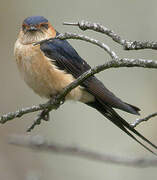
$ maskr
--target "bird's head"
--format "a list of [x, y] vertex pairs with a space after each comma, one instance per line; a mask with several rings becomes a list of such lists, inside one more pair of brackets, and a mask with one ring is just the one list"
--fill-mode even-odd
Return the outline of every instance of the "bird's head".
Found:
[[23, 22], [19, 37], [23, 44], [30, 44], [38, 42], [42, 40], [44, 40], [50, 38], [54, 38], [56, 36], [56, 32], [55, 30], [48, 21], [47, 19], [42, 16], [32, 16], [27, 18], [23, 21]]

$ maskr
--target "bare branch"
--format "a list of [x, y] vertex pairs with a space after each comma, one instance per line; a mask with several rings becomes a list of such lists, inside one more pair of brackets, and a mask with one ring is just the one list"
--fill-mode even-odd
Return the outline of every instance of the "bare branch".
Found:
[[[111, 50], [109, 46], [108, 46], [104, 43], [102, 43], [99, 41], [95, 39], [91, 38], [87, 36], [77, 34], [73, 33], [66, 33], [62, 34], [59, 34], [56, 38], [63, 40], [66, 39], [71, 39], [82, 40], [88, 42], [89, 42], [100, 47], [106, 51], [111, 57], [113, 59], [117, 60], [118, 58], [118, 57], [115, 52]], [[53, 38], [49, 38], [51, 39], [47, 39], [36, 43], [33, 45], [36, 45], [44, 43], [44, 42], [53, 40]]]
[[[45, 109], [41, 111], [36, 117], [33, 123], [27, 130], [27, 132], [29, 132], [35, 128], [35, 126], [40, 125], [41, 124], [41, 120], [43, 120], [48, 121], [49, 119], [49, 113], [50, 109]], [[59, 107], [61, 104], [62, 103], [58, 104], [59, 105], [55, 107]]]
[[130, 125], [134, 128], [142, 122], [147, 121], [152, 118], [156, 116], [157, 116], [157, 112], [155, 113], [153, 113], [149, 115], [144, 118], [138, 119], [133, 123]]
[[[65, 96], [73, 89], [79, 85], [85, 80], [89, 77], [106, 69], [112, 68], [127, 67], [134, 67], [153, 68], [157, 68], [157, 61], [140, 59], [131, 59], [125, 58], [121, 59], [117, 56], [115, 52], [110, 49], [106, 44], [102, 43], [97, 40], [90, 38], [86, 36], [69, 33], [64, 33], [66, 34], [61, 34], [56, 37], [56, 38], [63, 39], [78, 39], [86, 41], [96, 45], [102, 48], [103, 49], [111, 56], [112, 60], [105, 63], [105, 64], [94, 67], [96, 68], [91, 69], [80, 76], [78, 79], [62, 90], [63, 91], [54, 98], [47, 102], [46, 103], [37, 105], [32, 107], [24, 108], [15, 112], [12, 112], [1, 116], [0, 119], [0, 123], [2, 124], [15, 118], [23, 116], [25, 114], [37, 111], [42, 111], [37, 117], [33, 123], [27, 131], [31, 131], [35, 126], [40, 124], [42, 119], [47, 121], [49, 116], [49, 112], [54, 109], [56, 109], [62, 104], [63, 104]], [[104, 27], [99, 25], [100, 24], [91, 24], [87, 22], [83, 22], [79, 23], [75, 23], [74, 25], [78, 25], [84, 30], [90, 28], [94, 30], [106, 33], [108, 35], [121, 44], [123, 44], [124, 40], [123, 40], [112, 31], [111, 31]], [[46, 41], [51, 41], [52, 39], [51, 38], [39, 42], [34, 44], [34, 45], [41, 44]]]
[[79, 85], [89, 77], [104, 70], [111, 68], [130, 67], [134, 67], [153, 68], [157, 68], [157, 61], [148, 60], [138, 59], [131, 59], [123, 58], [125, 59], [120, 59], [117, 61], [113, 60], [109, 61], [102, 65], [96, 66], [96, 67], [89, 70], [80, 76], [80, 77], [70, 84], [65, 88], [63, 90], [60, 94], [53, 99], [43, 104], [36, 105], [31, 107], [24, 108], [16, 111], [17, 112], [13, 112], [0, 116], [0, 123], [3, 124], [9, 121], [18, 117], [18, 118], [24, 115], [25, 114], [37, 111], [48, 109], [48, 111], [51, 111], [52, 109], [56, 109], [61, 105], [64, 100], [65, 96], [73, 89]]
[[146, 167], [150, 167], [157, 166], [157, 159], [139, 158], [129, 157], [129, 158], [115, 155], [111, 154], [104, 153], [100, 153], [83, 148], [75, 146], [67, 146], [55, 143], [50, 142], [52, 143], [46, 141], [43, 137], [39, 136], [23, 136], [19, 135], [21, 136], [12, 136], [10, 142], [12, 144], [37, 150], [38, 151], [44, 151], [58, 154], [69, 155], [96, 161], [104, 163], [110, 163], [120, 165], [136, 167], [140, 167], [141, 168]]
[[134, 59], [122, 59], [118, 61], [110, 61], [102, 65], [97, 66], [94, 68], [88, 71], [82, 75], [76, 80], [64, 89], [56, 98], [51, 100], [46, 103], [26, 108], [24, 108], [15, 112], [9, 113], [0, 117], [0, 123], [2, 124], [17, 117], [20, 117], [28, 113], [46, 109], [49, 109], [50, 111], [59, 107], [61, 101], [63, 101], [64, 97], [73, 89], [79, 85], [86, 79], [91, 76], [104, 70], [113, 67], [113, 68], [126, 67], [136, 67], [153, 68], [157, 68], [157, 62], [155, 61], [150, 60]]
[[98, 23], [92, 23], [85, 21], [82, 21], [74, 23], [68, 22], [63, 23], [64, 25], [68, 25], [77, 26], [82, 30], [93, 30], [97, 32], [99, 32], [105, 34], [113, 39], [114, 41], [123, 46], [124, 50], [132, 50], [149, 49], [155, 49], [156, 51], [157, 47], [157, 42], [153, 42], [145, 41], [147, 42], [135, 41], [130, 41], [123, 39], [113, 31], [105, 27]]

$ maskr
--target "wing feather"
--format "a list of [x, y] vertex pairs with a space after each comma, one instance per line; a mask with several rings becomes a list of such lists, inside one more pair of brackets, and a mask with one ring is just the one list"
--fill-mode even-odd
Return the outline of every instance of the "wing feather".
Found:
[[[44, 54], [55, 62], [55, 64], [59, 69], [64, 70], [68, 73], [72, 74], [75, 78], [77, 78], [85, 72], [91, 68], [87, 63], [87, 62], [82, 59], [71, 45], [66, 40], [54, 39], [52, 40], [41, 43], [40, 47]], [[99, 99], [105, 103], [110, 105], [112, 107], [120, 109], [133, 114], [139, 114], [138, 112], [140, 109], [136, 107], [123, 102], [118, 98], [111, 92], [94, 76], [92, 76], [83, 82], [81, 85], [86, 88], [86, 90]]]

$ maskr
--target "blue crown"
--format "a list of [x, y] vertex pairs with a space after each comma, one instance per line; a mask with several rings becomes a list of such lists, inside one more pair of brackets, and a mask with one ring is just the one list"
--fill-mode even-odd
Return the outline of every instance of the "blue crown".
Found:
[[36, 25], [42, 23], [46, 23], [49, 21], [47, 19], [42, 16], [31, 16], [27, 18], [23, 21], [24, 24], [31, 25]]

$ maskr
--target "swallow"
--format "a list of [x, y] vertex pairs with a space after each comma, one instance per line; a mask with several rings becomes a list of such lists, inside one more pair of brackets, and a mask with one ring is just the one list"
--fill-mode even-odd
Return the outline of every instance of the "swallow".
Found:
[[[91, 68], [84, 59], [82, 59], [73, 47], [65, 40], [61, 40], [56, 38], [59, 34], [52, 26], [48, 20], [42, 16], [31, 16], [24, 20], [16, 42], [14, 48], [14, 54], [16, 59], [17, 65], [21, 75], [24, 80], [32, 90], [40, 96], [48, 98], [48, 99], [52, 98], [62, 91], [61, 90], [71, 83], [81, 75], [87, 71]], [[116, 108], [132, 114], [139, 115], [140, 109], [137, 107], [124, 102], [117, 97], [104, 86], [102, 82], [93, 75], [85, 80], [82, 84], [71, 91], [71, 92], [66, 95], [65, 100], [72, 100], [81, 102], [97, 110], [119, 128], [146, 149], [152, 153], [156, 155], [157, 154], [139, 140], [136, 137], [140, 138], [154, 148], [157, 149], [157, 146], [151, 142], [140, 133], [136, 130], [126, 121], [114, 110]], [[46, 40], [51, 38], [51, 40], [47, 41]], [[33, 45], [36, 43], [38, 45]]]

